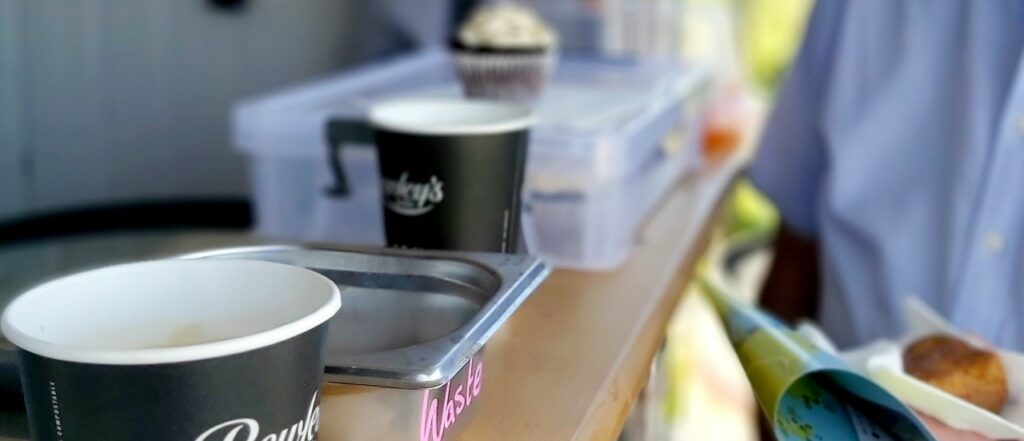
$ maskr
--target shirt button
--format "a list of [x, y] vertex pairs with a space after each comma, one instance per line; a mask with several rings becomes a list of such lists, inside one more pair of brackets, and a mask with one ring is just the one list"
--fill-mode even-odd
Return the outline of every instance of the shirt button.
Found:
[[1001, 234], [994, 232], [989, 232], [985, 234], [983, 241], [986, 249], [993, 253], [997, 253], [1003, 250], [1005, 243], [1005, 238]]
[[1019, 134], [1024, 135], [1024, 116], [1022, 116], [1017, 118], [1016, 123], [1016, 127], [1019, 133]]

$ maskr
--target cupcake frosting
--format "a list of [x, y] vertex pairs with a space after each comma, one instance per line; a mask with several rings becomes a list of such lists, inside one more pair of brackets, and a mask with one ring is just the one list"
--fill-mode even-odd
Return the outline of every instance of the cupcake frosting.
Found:
[[460, 44], [468, 48], [513, 50], [520, 49], [549, 49], [557, 44], [557, 35], [535, 12], [527, 7], [514, 3], [497, 3], [478, 8], [460, 28], [457, 37]]

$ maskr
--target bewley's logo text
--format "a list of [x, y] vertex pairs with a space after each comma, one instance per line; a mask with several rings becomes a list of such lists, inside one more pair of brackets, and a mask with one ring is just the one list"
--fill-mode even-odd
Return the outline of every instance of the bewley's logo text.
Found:
[[409, 172], [403, 172], [398, 180], [384, 179], [383, 186], [385, 203], [388, 209], [400, 214], [408, 216], [417, 216], [427, 213], [444, 199], [443, 182], [432, 174], [428, 182], [410, 182], [408, 178]]
[[285, 428], [278, 433], [269, 433], [260, 439], [260, 425], [256, 420], [249, 418], [241, 418], [224, 422], [213, 427], [202, 433], [195, 441], [311, 441], [316, 438], [319, 428], [320, 406], [315, 405], [318, 393], [314, 393], [309, 405], [305, 419], [294, 424], [290, 428]]

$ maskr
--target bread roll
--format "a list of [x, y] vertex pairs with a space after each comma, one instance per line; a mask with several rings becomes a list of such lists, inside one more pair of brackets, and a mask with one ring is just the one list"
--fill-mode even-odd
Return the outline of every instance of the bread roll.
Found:
[[996, 413], [1001, 412], [1007, 400], [1007, 382], [1004, 367], [998, 355], [993, 352], [977, 348], [959, 339], [946, 335], [935, 335], [920, 339], [905, 349], [903, 356], [904, 369], [907, 373], [936, 387], [983, 408]]

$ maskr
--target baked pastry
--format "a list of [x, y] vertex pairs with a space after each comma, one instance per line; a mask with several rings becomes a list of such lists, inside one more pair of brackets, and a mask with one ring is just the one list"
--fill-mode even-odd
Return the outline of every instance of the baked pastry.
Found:
[[905, 349], [903, 356], [904, 370], [911, 375], [929, 384], [994, 413], [999, 413], [1003, 408], [1007, 399], [1007, 380], [1003, 364], [997, 353], [975, 347], [957, 338], [947, 335], [933, 335], [916, 341]]
[[553, 69], [557, 56], [558, 34], [529, 7], [514, 2], [500, 2], [479, 7], [460, 28], [453, 42], [453, 54], [465, 94], [469, 97], [503, 100], [531, 104], [537, 100]]

